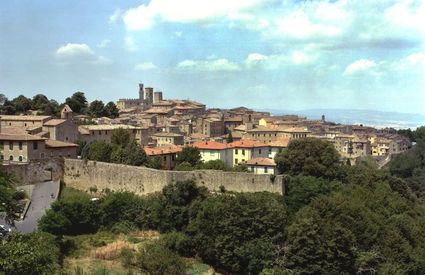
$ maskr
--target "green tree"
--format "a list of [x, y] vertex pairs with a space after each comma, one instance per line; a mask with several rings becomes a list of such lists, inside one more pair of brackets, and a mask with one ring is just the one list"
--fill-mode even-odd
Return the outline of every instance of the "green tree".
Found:
[[19, 95], [19, 96], [13, 99], [12, 102], [11, 102], [15, 109], [17, 113], [25, 113], [32, 108], [32, 101], [31, 99], [26, 97], [23, 95]]
[[98, 118], [106, 115], [105, 111], [105, 107], [103, 102], [99, 100], [95, 100], [91, 102], [89, 106], [88, 112], [90, 115], [90, 116]]
[[125, 129], [121, 128], [119, 128], [114, 130], [113, 131], [111, 137], [111, 143], [115, 145], [117, 145], [123, 147], [127, 146], [131, 139], [131, 135], [129, 131]]
[[181, 152], [178, 153], [177, 158], [177, 163], [179, 164], [185, 162], [189, 163], [192, 167], [196, 167], [201, 164], [201, 155], [199, 149], [195, 147], [191, 147], [187, 146], [183, 148]]
[[191, 165], [191, 164], [187, 162], [183, 162], [178, 164], [177, 164], [174, 169], [174, 170], [179, 171], [192, 171], [196, 169], [196, 168]]
[[338, 168], [340, 165], [339, 160], [340, 156], [332, 144], [326, 141], [315, 138], [306, 138], [304, 139], [291, 140], [287, 149], [276, 155], [275, 160], [278, 169], [280, 173], [287, 173], [291, 175], [300, 175], [333, 178], [337, 174]]
[[201, 165], [201, 169], [222, 170], [224, 171], [229, 169], [226, 164], [226, 163], [219, 159], [216, 160], [211, 160], [206, 162]]
[[161, 163], [161, 157], [159, 156], [154, 156], [156, 157], [151, 157], [149, 158], [147, 163], [146, 166], [153, 169], [160, 169], [162, 168]]
[[50, 100], [49, 102], [41, 106], [42, 113], [43, 115], [56, 116], [58, 115], [60, 111], [60, 107], [57, 101], [53, 100]]
[[27, 234], [15, 233], [11, 234], [7, 240], [2, 243], [0, 241], [0, 272], [4, 272], [5, 274], [16, 275], [26, 274], [30, 275], [47, 274], [54, 274], [59, 266], [59, 249], [52, 235], [42, 232], [37, 232], [35, 233]]
[[32, 100], [32, 109], [35, 110], [42, 110], [43, 107], [49, 103], [49, 99], [43, 94], [38, 94], [34, 96]]
[[155, 275], [173, 275], [186, 274], [185, 272], [186, 266], [184, 261], [179, 256], [163, 246], [158, 242], [147, 243], [147, 244], [143, 246], [138, 256], [137, 264], [139, 268], [143, 273]]
[[87, 100], [84, 93], [79, 91], [77, 92], [76, 92], [70, 97], [66, 98], [65, 103], [65, 104], [69, 105], [73, 112], [78, 113], [82, 113], [86, 112], [87, 106]]
[[262, 193], [226, 193], [208, 197], [199, 203], [192, 205], [190, 214], [192, 218], [186, 231], [193, 240], [197, 254], [207, 263], [233, 273], [250, 274], [257, 274], [263, 269], [271, 266], [279, 245], [284, 241], [284, 231], [287, 221], [286, 210], [283, 203], [283, 196], [264, 192]]
[[141, 146], [136, 143], [137, 142], [133, 140], [128, 143], [124, 149], [126, 153], [127, 157], [125, 163], [125, 164], [129, 165], [138, 166], [145, 164], [147, 161], [147, 157], [145, 152]]
[[104, 141], [95, 141], [90, 144], [90, 146], [88, 154], [88, 159], [91, 160], [99, 161], [104, 162], [111, 162], [112, 145], [111, 144]]
[[110, 101], [105, 106], [104, 111], [104, 115], [110, 118], [117, 118], [119, 115], [119, 111], [117, 107], [114, 102]]

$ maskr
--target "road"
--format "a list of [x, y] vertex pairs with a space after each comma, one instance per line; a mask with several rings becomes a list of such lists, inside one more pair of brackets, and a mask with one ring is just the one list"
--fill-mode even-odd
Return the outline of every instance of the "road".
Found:
[[[37, 227], [38, 220], [43, 216], [45, 212], [56, 199], [57, 199], [60, 187], [60, 181], [49, 181], [47, 182], [39, 183], [35, 184], [31, 197], [31, 203], [28, 210], [24, 220], [15, 222], [16, 229], [21, 232], [25, 233], [29, 233], [35, 231]], [[53, 199], [51, 195], [51, 194], [53, 194]]]

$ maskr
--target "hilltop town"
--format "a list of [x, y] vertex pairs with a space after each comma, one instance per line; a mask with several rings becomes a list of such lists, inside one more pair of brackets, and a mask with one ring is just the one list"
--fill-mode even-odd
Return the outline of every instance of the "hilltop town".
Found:
[[411, 148], [411, 143], [407, 137], [399, 135], [394, 129], [378, 129], [361, 125], [343, 125], [327, 121], [324, 114], [318, 121], [295, 115], [272, 116], [269, 112], [259, 112], [243, 107], [230, 109], [206, 108], [205, 104], [190, 100], [164, 99], [161, 91], [154, 92], [152, 88], [139, 84], [138, 99], [119, 99], [116, 103], [119, 115], [114, 118], [104, 116], [92, 117], [74, 112], [66, 103], [61, 110], [60, 117], [41, 115], [1, 115], [0, 122], [1, 159], [10, 162], [25, 162], [53, 157], [77, 158], [77, 143], [87, 144], [96, 141], [110, 142], [113, 131], [122, 128], [129, 132], [139, 146], [143, 148], [149, 158], [159, 157], [161, 169], [173, 169], [176, 164], [176, 157], [185, 145], [200, 149], [202, 161], [221, 160], [229, 167], [246, 165], [250, 171], [260, 174], [276, 174], [275, 154], [285, 149], [291, 140], [309, 137], [330, 141], [339, 153], [342, 161], [348, 161], [353, 164], [361, 157], [372, 156], [380, 159], [403, 152]]

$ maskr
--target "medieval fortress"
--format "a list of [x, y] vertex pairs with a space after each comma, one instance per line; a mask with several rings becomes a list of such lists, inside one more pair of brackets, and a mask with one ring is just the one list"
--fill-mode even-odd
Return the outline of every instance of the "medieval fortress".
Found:
[[132, 108], [137, 108], [141, 110], [142, 111], [149, 109], [155, 103], [160, 103], [163, 99], [163, 92], [159, 91], [154, 92], [152, 87], [145, 87], [144, 89], [144, 84], [140, 82], [139, 87], [139, 98], [131, 99], [119, 99], [117, 102], [117, 106], [120, 110]]

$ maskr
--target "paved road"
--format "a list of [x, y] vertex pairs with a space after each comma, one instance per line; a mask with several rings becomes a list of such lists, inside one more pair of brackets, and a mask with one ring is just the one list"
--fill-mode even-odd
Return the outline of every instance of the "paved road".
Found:
[[[37, 228], [37, 224], [38, 220], [42, 217], [47, 209], [50, 208], [51, 203], [55, 201], [58, 196], [60, 185], [60, 181], [49, 181], [35, 184], [31, 197], [31, 204], [24, 220], [15, 222], [15, 225], [18, 231], [25, 233], [29, 233], [35, 231]], [[54, 194], [52, 199], [51, 194]]]

